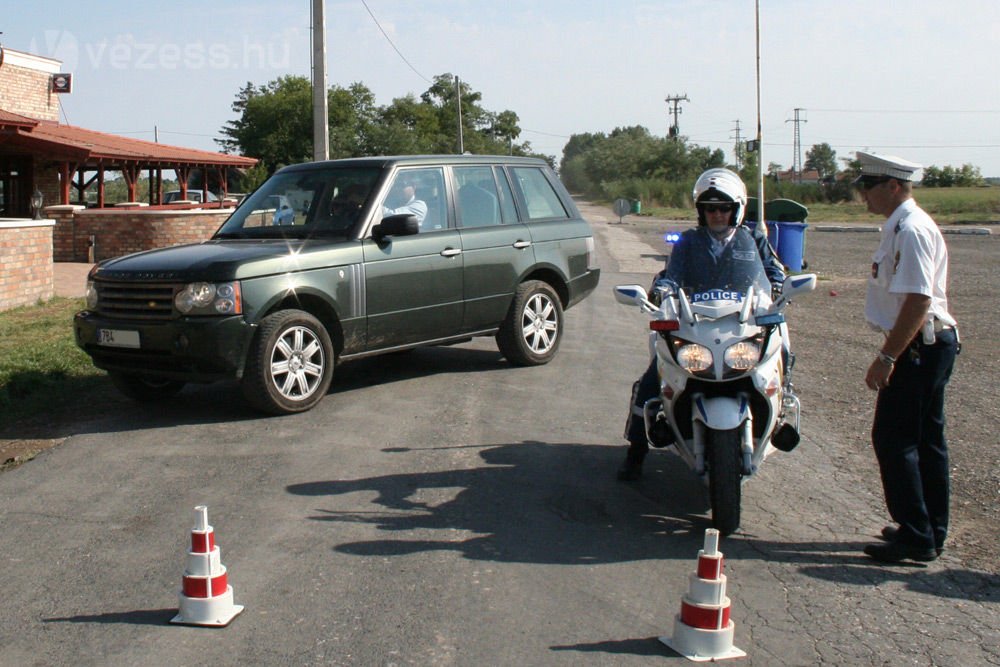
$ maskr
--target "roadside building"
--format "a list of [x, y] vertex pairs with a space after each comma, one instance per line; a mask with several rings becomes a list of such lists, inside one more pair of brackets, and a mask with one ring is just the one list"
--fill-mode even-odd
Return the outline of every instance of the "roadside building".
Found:
[[[225, 197], [229, 172], [256, 165], [254, 158], [179, 147], [110, 134], [61, 123], [60, 95], [72, 93], [72, 74], [62, 73], [60, 61], [0, 47], [0, 260], [5, 268], [0, 277], [0, 310], [51, 297], [51, 261], [91, 262], [133, 251], [204, 240], [226, 219], [235, 201]], [[108, 172], [120, 173], [127, 187], [127, 201], [109, 205], [104, 195]], [[163, 205], [163, 171], [174, 172], [180, 188], [179, 202]], [[201, 195], [189, 197], [188, 181], [196, 170], [201, 172]], [[150, 185], [144, 201], [137, 201], [137, 184], [145, 174]], [[208, 190], [208, 181], [219, 182], [221, 191], [213, 202]], [[45, 279], [47, 258], [48, 287]]]

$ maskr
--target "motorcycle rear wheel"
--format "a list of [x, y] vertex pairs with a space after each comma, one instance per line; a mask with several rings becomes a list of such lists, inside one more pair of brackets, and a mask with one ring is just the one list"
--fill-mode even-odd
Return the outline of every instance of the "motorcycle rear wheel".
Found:
[[713, 525], [724, 536], [733, 533], [739, 528], [740, 520], [741, 490], [741, 462], [740, 429], [730, 430], [706, 430], [706, 452], [709, 469], [709, 491]]

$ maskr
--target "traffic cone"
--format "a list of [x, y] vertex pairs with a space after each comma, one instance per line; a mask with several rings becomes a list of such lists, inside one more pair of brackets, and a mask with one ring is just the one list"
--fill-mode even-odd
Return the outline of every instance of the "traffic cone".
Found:
[[682, 598], [680, 614], [675, 615], [672, 637], [661, 637], [660, 641], [692, 661], [711, 661], [742, 657], [747, 654], [733, 645], [735, 624], [730, 618], [731, 601], [726, 595], [726, 577], [723, 573], [723, 554], [718, 550], [719, 530], [706, 529], [704, 547], [698, 554], [697, 571], [689, 576], [689, 590]]
[[196, 506], [195, 511], [195, 524], [191, 532], [191, 542], [179, 597], [180, 603], [179, 612], [170, 623], [219, 627], [228, 625], [234, 617], [244, 610], [244, 606], [233, 604], [233, 589], [228, 584], [226, 567], [221, 564], [220, 549], [215, 543], [214, 528], [208, 523], [206, 506]]

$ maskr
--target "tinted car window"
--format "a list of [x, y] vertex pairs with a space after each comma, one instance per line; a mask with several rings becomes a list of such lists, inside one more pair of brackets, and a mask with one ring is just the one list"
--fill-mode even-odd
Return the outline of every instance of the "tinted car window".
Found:
[[464, 227], [474, 227], [498, 225], [501, 221], [499, 200], [492, 169], [488, 166], [455, 167], [454, 171], [460, 224]]
[[426, 168], [404, 169], [397, 172], [394, 176], [385, 199], [382, 203], [382, 216], [395, 214], [411, 214], [417, 217], [421, 232], [448, 228], [448, 213], [444, 185], [443, 168]]
[[495, 171], [496, 181], [499, 185], [500, 199], [500, 206], [502, 217], [504, 223], [510, 223], [517, 222], [518, 218], [513, 194], [506, 173], [502, 167], [495, 167]]
[[276, 174], [246, 200], [240, 206], [218, 232], [217, 237], [228, 238], [279, 236], [303, 236], [328, 233], [343, 234], [359, 221], [361, 211], [378, 179], [381, 170], [374, 168], [333, 168], [321, 170], [291, 171]]
[[541, 169], [521, 167], [512, 167], [512, 171], [515, 181], [521, 192], [527, 209], [527, 217], [531, 220], [550, 218], [564, 218], [569, 217], [561, 201]]

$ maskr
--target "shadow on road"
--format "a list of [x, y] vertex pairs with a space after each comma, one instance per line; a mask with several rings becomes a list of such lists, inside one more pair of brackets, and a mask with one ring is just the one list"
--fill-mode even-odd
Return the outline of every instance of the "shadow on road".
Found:
[[166, 625], [177, 613], [177, 608], [170, 609], [149, 609], [86, 615], [79, 615], [68, 617], [59, 617], [43, 619], [44, 623], [89, 623], [149, 625]]
[[[80, 434], [109, 433], [184, 425], [211, 424], [269, 418], [274, 418], [255, 411], [246, 403], [237, 382], [220, 382], [209, 384], [189, 384], [176, 396], [149, 403], [134, 402], [119, 393], [106, 376], [62, 380], [70, 387], [64, 393], [71, 397], [65, 403], [49, 404], [32, 415], [0, 425], [0, 438], [58, 439]], [[512, 368], [495, 349], [485, 350], [468, 347], [432, 347], [347, 362], [336, 369], [327, 400], [350, 400], [350, 390], [448, 373], [478, 373]]]
[[[336, 369], [329, 394], [336, 394], [367, 387], [445, 374], [479, 373], [512, 369], [491, 341], [487, 343], [468, 343], [458, 346], [427, 347], [361, 359], [344, 363]], [[479, 349], [471, 346], [480, 344], [493, 349]]]
[[[340, 543], [333, 547], [337, 552], [359, 556], [391, 556], [433, 551], [454, 551], [471, 560], [553, 564], [595, 564], [647, 560], [692, 559], [702, 545], [704, 528], [711, 527], [703, 485], [673, 456], [650, 456], [639, 484], [622, 484], [613, 479], [623, 448], [610, 446], [528, 441], [519, 444], [483, 445], [479, 454], [485, 465], [472, 468], [394, 474], [350, 480], [311, 481], [286, 487], [294, 495], [332, 498], [358, 492], [374, 492], [373, 509], [349, 506], [350, 501], [331, 500], [332, 507], [318, 507], [309, 519], [317, 522], [371, 524], [381, 533], [378, 539]], [[980, 600], [997, 598], [997, 583], [987, 575], [965, 570], [943, 570], [911, 562], [888, 567], [877, 566], [861, 552], [867, 542], [849, 541], [784, 542], [761, 540], [744, 531], [726, 539], [727, 560], [801, 564], [804, 575], [851, 585], [872, 586], [895, 578], [928, 595]], [[382, 451], [405, 457], [417, 450], [395, 446]], [[428, 449], [450, 450], [468, 448], [469, 444]], [[447, 490], [445, 501], [436, 490]]]
[[[680, 461], [666, 461], [648, 467], [644, 480], [637, 485], [624, 485], [613, 479], [623, 450], [619, 447], [572, 444], [525, 443], [485, 446], [480, 455], [486, 466], [426, 473], [403, 473], [353, 480], [329, 480], [290, 485], [286, 490], [295, 495], [325, 497], [372, 490], [378, 494], [372, 502], [382, 508], [375, 511], [320, 509], [309, 518], [316, 521], [371, 524], [387, 534], [384, 539], [338, 544], [337, 552], [363, 556], [388, 556], [438, 550], [455, 551], [470, 559], [509, 562], [591, 564], [650, 559], [691, 558], [701, 544], [704, 528], [710, 527], [700, 498], [704, 495], [701, 484], [690, 477]], [[434, 504], [419, 499], [428, 489], [459, 489], [448, 501]], [[449, 531], [439, 539], [417, 539], [412, 534], [426, 535], [429, 530]], [[409, 448], [391, 448], [383, 451], [405, 456]]]
[[615, 640], [608, 640], [596, 642], [551, 647], [551, 651], [575, 651], [589, 653], [600, 653], [645, 656], [661, 656], [667, 658], [672, 657], [681, 660], [686, 659], [667, 647], [655, 637]]

